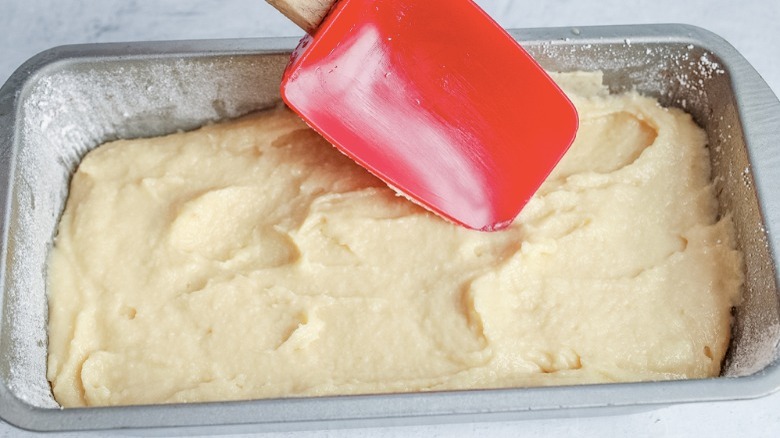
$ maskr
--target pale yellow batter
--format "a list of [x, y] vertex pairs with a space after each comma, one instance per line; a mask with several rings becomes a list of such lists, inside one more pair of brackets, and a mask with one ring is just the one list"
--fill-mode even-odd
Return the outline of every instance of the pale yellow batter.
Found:
[[683, 111], [662, 108], [653, 100], [633, 93], [607, 97], [597, 73], [558, 76], [580, 111], [581, 129], [573, 148], [508, 231], [493, 233], [474, 232], [448, 223], [401, 198], [318, 137], [288, 110], [277, 110], [168, 137], [107, 143], [86, 156], [75, 175], [50, 262], [49, 377], [56, 398], [64, 407], [299, 396], [689, 378], [717, 376], [729, 341], [730, 309], [737, 303], [742, 280], [740, 252], [735, 251], [731, 219], [717, 221], [705, 135]]

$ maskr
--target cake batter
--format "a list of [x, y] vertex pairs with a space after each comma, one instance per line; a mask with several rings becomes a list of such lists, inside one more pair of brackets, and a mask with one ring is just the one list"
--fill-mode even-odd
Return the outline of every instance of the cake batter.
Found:
[[65, 407], [206, 401], [337, 394], [371, 393], [716, 377], [729, 342], [731, 310], [739, 301], [743, 261], [735, 247], [730, 217], [718, 219], [704, 132], [683, 111], [661, 107], [655, 100], [632, 93], [608, 96], [597, 72], [556, 76], [579, 110], [582, 126], [571, 150], [509, 229], [489, 234], [455, 226], [405, 200], [334, 149], [288, 110], [279, 109], [160, 138], [114, 141], [92, 151], [83, 160], [73, 178], [49, 264], [49, 377], [56, 400]]

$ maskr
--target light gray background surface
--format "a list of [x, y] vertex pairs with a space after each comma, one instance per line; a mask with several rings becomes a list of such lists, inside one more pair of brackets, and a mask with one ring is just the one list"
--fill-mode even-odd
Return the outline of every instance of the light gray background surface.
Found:
[[[4, 82], [24, 61], [40, 51], [63, 44], [102, 42], [256, 37], [302, 35], [301, 31], [260, 0], [0, 0], [0, 84]], [[477, 0], [479, 4], [503, 26], [509, 28], [677, 22], [698, 25], [721, 35], [739, 50], [767, 81], [776, 94], [780, 94], [780, 0], [600, 0], [549, 0], [545, 1]], [[266, 435], [292, 437], [306, 436], [335, 437], [390, 436], [435, 437], [481, 436], [512, 437], [521, 435], [536, 436], [737, 436], [780, 437], [780, 392], [760, 399], [732, 402], [702, 403], [667, 407], [640, 413], [603, 417], [586, 417], [528, 421], [344, 430]], [[0, 421], [0, 436], [35, 436], [10, 427]]]

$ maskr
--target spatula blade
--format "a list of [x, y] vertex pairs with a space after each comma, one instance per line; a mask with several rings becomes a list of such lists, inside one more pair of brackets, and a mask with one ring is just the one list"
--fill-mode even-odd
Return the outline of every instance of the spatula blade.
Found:
[[518, 215], [572, 143], [578, 126], [577, 113], [570, 101], [528, 53], [471, 0], [341, 0], [313, 35], [303, 38], [284, 74], [281, 90], [284, 101], [310, 125], [344, 153], [414, 201], [448, 219], [473, 229], [494, 230], [504, 228]]

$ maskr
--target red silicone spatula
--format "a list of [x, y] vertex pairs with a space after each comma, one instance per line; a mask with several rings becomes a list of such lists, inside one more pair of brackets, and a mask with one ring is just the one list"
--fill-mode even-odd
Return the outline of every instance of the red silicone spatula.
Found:
[[519, 213], [569, 147], [577, 131], [577, 115], [573, 105], [526, 51], [471, 0], [266, 0], [308, 32], [295, 51], [282, 79], [281, 92], [286, 104], [340, 150], [406, 196], [446, 218], [473, 229], [494, 230], [506, 227]]

